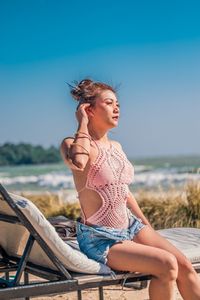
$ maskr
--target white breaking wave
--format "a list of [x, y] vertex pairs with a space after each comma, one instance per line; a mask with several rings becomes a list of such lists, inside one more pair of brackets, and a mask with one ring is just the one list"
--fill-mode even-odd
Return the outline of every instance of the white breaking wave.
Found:
[[56, 174], [48, 174], [40, 176], [40, 180], [39, 182], [40, 186], [46, 186], [61, 187], [66, 188], [64, 187], [70, 188], [74, 188], [74, 184], [72, 175], [58, 174], [54, 173]]
[[153, 169], [153, 167], [152, 166], [138, 165], [134, 165], [134, 169], [135, 173], [139, 172], [143, 172], [148, 171]]
[[50, 173], [52, 174], [45, 174], [37, 176], [27, 176], [7, 177], [0, 177], [0, 181], [1, 183], [6, 185], [19, 184], [27, 184], [32, 183], [37, 184], [40, 186], [50, 186], [56, 188], [56, 187], [69, 188], [74, 188], [74, 184], [72, 175], [68, 175], [55, 173]]
[[173, 184], [181, 183], [192, 180], [197, 181], [195, 180], [200, 180], [200, 174], [182, 173], [181, 174], [175, 173], [168, 173], [155, 171], [153, 172], [148, 172], [137, 174], [136, 172], [134, 179], [134, 183], [139, 185], [154, 186], [158, 184], [170, 184], [175, 183]]
[[[194, 180], [200, 180], [200, 173], [179, 173], [174, 169], [164, 170], [166, 169], [155, 170], [151, 170], [153, 169], [147, 171], [146, 167], [141, 166], [139, 169], [135, 170], [135, 174], [133, 184], [137, 186], [144, 186], [151, 187], [159, 185], [178, 184], [183, 183], [187, 181]], [[64, 188], [73, 189], [75, 188], [72, 174], [67, 174], [63, 172], [53, 172], [48, 174], [23, 176], [10, 177], [6, 176], [5, 178], [1, 172], [0, 177], [0, 182], [5, 185], [24, 184], [22, 185], [28, 184], [32, 184], [37, 185], [41, 187], [50, 187], [56, 189], [60, 189]]]
[[36, 176], [18, 176], [16, 177], [1, 177], [0, 180], [2, 184], [4, 184], [9, 185], [19, 183], [17, 184], [33, 183], [37, 183], [38, 179], [38, 177]]

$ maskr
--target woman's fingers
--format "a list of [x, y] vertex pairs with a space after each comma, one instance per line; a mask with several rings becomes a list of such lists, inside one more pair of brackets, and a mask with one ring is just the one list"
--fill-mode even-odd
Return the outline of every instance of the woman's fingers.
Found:
[[89, 104], [91, 103], [85, 103], [81, 104], [79, 108], [80, 110], [84, 110], [91, 105]]
[[82, 104], [81, 104], [76, 112], [76, 117], [79, 122], [84, 118], [88, 120], [88, 116], [86, 110], [90, 105], [90, 103], [84, 103]]
[[79, 105], [77, 109], [77, 112], [90, 106], [92, 104], [88, 103], [83, 103]]

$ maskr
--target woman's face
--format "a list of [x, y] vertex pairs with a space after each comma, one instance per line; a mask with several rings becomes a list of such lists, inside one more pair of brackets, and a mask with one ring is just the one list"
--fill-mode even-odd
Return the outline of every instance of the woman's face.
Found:
[[107, 126], [109, 128], [117, 127], [118, 123], [120, 113], [119, 104], [115, 94], [111, 91], [109, 90], [104, 90], [96, 99], [95, 104], [91, 109], [91, 120], [96, 123], [103, 126]]

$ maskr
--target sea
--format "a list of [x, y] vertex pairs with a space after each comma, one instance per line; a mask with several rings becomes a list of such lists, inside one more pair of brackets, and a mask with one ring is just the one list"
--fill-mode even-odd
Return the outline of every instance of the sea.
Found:
[[[181, 189], [189, 182], [194, 181], [200, 181], [200, 156], [174, 156], [172, 157], [158, 157], [130, 159], [131, 162], [134, 166], [135, 175], [132, 183], [130, 186], [131, 190], [136, 190], [140, 189], [147, 190], [154, 190], [158, 189], [167, 190], [172, 188]], [[24, 192], [26, 191], [35, 193], [42, 192], [75, 191], [72, 173], [63, 163], [59, 163], [55, 164], [31, 165], [10, 166], [0, 167], [0, 182], [10, 191], [17, 191]]]

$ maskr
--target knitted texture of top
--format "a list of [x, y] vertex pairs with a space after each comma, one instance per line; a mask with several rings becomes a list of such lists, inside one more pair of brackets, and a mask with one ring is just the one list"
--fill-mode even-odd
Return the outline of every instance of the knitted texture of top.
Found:
[[133, 180], [134, 173], [134, 169], [132, 165], [128, 160], [124, 152], [114, 147], [112, 143], [110, 144], [110, 148], [106, 149], [99, 144], [100, 143], [95, 143], [97, 146], [99, 152], [96, 160], [92, 163], [88, 172], [87, 180], [85, 188], [91, 189], [97, 192], [100, 196], [102, 200], [102, 204], [100, 208], [91, 216], [85, 220], [91, 224], [95, 225], [106, 226], [116, 228], [122, 228], [120, 229], [128, 228], [128, 219], [126, 203], [129, 191], [128, 186]]

